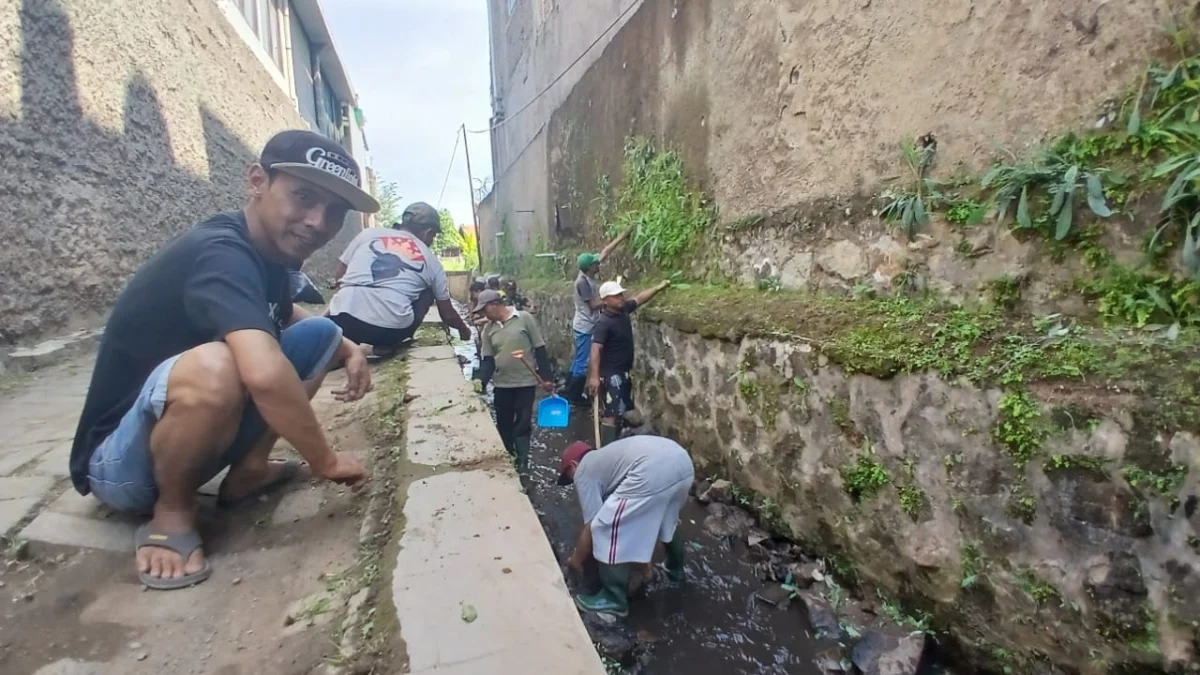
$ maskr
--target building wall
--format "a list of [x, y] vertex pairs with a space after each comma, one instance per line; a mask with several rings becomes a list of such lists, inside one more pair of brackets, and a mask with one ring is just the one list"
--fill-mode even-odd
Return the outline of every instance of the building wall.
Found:
[[555, 215], [554, 206], [550, 200], [546, 176], [548, 170], [547, 135], [543, 133], [537, 135], [510, 169], [507, 179], [495, 185], [490, 195], [478, 208], [480, 215], [479, 243], [485, 260], [493, 259], [503, 248], [497, 234], [501, 232], [514, 252], [530, 252], [539, 241], [550, 241], [554, 234]]
[[130, 275], [168, 239], [213, 212], [241, 207], [245, 198], [245, 170], [268, 137], [281, 129], [305, 127], [291, 100], [264, 69], [212, 0], [19, 0], [0, 9], [0, 154], [21, 160], [4, 162], [0, 171], [0, 193], [5, 194], [6, 217], [0, 221], [0, 317], [0, 341], [9, 342], [99, 318]]
[[309, 39], [296, 12], [291, 12], [290, 16], [292, 59], [292, 65], [295, 83], [296, 101], [299, 112], [312, 128], [316, 128], [317, 122], [316, 103], [313, 86], [312, 52]]
[[[493, 139], [493, 175], [499, 177], [521, 156], [555, 110], [595, 60], [616, 31], [612, 31], [573, 68], [567, 68], [623, 11], [642, 0], [592, 0], [585, 2], [565, 3], [561, 0], [489, 0], [493, 55], [492, 59], [494, 110], [506, 112], [510, 118]], [[566, 75], [522, 114], [512, 116], [565, 71]]]
[[[833, 240], [868, 226], [877, 229], [868, 201], [904, 170], [898, 154], [900, 138], [933, 133], [939, 141], [935, 177], [981, 169], [1000, 148], [1020, 154], [1064, 130], [1093, 128], [1104, 106], [1138, 83], [1143, 68], [1165, 42], [1161, 28], [1181, 5], [1173, 0], [1136, 0], [1092, 6], [1080, 0], [987, 5], [961, 0], [915, 6], [895, 0], [876, 0], [849, 8], [837, 1], [645, 0], [580, 78], [572, 75], [569, 96], [551, 95], [495, 133], [500, 148], [546, 128], [550, 203], [571, 208], [565, 230], [598, 240], [601, 229], [586, 219], [599, 175], [619, 176], [624, 142], [630, 134], [644, 134], [681, 153], [688, 172], [713, 197], [724, 222], [793, 210], [796, 222], [813, 222], [821, 236]], [[578, 39], [564, 54], [551, 36], [556, 28], [585, 21], [598, 31], [605, 23], [596, 8], [577, 3], [558, 6], [539, 30], [530, 15], [515, 14], [495, 48], [501, 93], [536, 88], [535, 63], [560, 63], [583, 48]], [[497, 190], [534, 171], [516, 165], [543, 161], [529, 152], [511, 156], [500, 150]], [[854, 202], [850, 218], [815, 208], [839, 200]], [[521, 98], [509, 92], [506, 107]]]

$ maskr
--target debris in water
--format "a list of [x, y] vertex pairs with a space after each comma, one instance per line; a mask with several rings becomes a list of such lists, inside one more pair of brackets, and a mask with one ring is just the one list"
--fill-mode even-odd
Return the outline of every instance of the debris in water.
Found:
[[136, 654], [136, 660], [140, 662], [146, 660], [148, 657], [148, 653], [144, 652], [143, 652]]
[[925, 634], [920, 632], [910, 633], [902, 628], [870, 629], [853, 648], [851, 656], [854, 665], [865, 675], [914, 675], [920, 667], [926, 644]]
[[715, 502], [708, 505], [708, 514], [704, 522], [704, 528], [714, 537], [738, 536], [748, 531], [754, 524], [753, 518], [745, 511], [739, 508]]
[[756, 546], [770, 539], [770, 535], [764, 531], [757, 528], [751, 528], [748, 533], [747, 542], [750, 547]]
[[771, 585], [755, 593], [756, 599], [781, 609], [785, 609], [790, 605], [791, 597], [791, 592], [781, 585]]
[[467, 623], [473, 623], [478, 617], [477, 611], [472, 604], [461, 604], [461, 619]]
[[798, 597], [803, 601], [808, 613], [809, 623], [819, 638], [839, 638], [842, 629], [841, 625], [830, 603], [819, 594], [811, 591], [798, 590]]
[[698, 500], [705, 505], [714, 502], [728, 502], [732, 491], [733, 486], [731, 482], [727, 480], [721, 479], [713, 482], [703, 493], [698, 495]]
[[513, 569], [506, 567], [502, 569], [502, 573], [505, 574], [511, 574]]

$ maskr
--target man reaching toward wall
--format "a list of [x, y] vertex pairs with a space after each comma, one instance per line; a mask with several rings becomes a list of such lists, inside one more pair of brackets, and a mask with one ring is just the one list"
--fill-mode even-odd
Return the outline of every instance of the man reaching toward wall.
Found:
[[592, 331], [603, 307], [603, 303], [598, 293], [596, 278], [603, 262], [633, 233], [631, 227], [607, 245], [599, 254], [585, 253], [578, 256], [577, 263], [579, 270], [573, 289], [575, 312], [572, 324], [574, 335], [575, 352], [566, 389], [566, 398], [576, 405], [586, 405], [583, 395], [589, 371], [588, 367], [591, 350]]
[[[120, 511], [153, 515], [136, 533], [136, 562], [142, 584], [163, 591], [198, 584], [212, 573], [195, 528], [197, 489], [226, 468], [231, 469], [220, 487], [218, 505], [231, 506], [251, 500], [290, 481], [315, 476], [359, 489], [368, 475], [352, 453], [333, 451], [309, 402], [333, 364], [345, 364], [347, 387], [334, 393], [341, 402], [359, 399], [371, 388], [370, 375], [364, 355], [330, 319], [313, 317], [292, 303], [288, 272], [330, 241], [342, 227], [347, 211], [376, 212], [380, 205], [361, 188], [359, 167], [344, 149], [320, 135], [305, 131], [285, 131], [270, 139], [248, 174], [251, 197], [244, 210], [213, 216], [165, 246], [135, 274], [117, 300], [106, 327], [71, 454], [70, 471], [75, 488]], [[287, 440], [308, 463], [272, 461], [268, 458], [278, 436]]]
[[441, 229], [440, 217], [434, 207], [418, 201], [406, 208], [400, 221], [389, 228], [366, 228], [354, 238], [343, 253], [335, 275], [339, 282], [339, 289], [330, 302], [329, 315], [342, 329], [346, 337], [357, 343], [372, 345], [377, 356], [391, 355], [400, 344], [414, 335], [431, 306], [436, 303], [439, 314], [445, 324], [458, 330], [461, 340], [471, 340], [471, 331], [453, 306], [446, 274], [439, 260], [430, 248]]
[[591, 396], [601, 396], [604, 420], [601, 426], [601, 444], [605, 445], [617, 439], [620, 431], [619, 424], [626, 414], [635, 409], [631, 376], [635, 352], [631, 313], [651, 300], [671, 283], [666, 281], [637, 295], [634, 299], [626, 300], [624, 296], [625, 290], [618, 282], [610, 281], [601, 285], [599, 292], [603, 307], [592, 333], [588, 386]]

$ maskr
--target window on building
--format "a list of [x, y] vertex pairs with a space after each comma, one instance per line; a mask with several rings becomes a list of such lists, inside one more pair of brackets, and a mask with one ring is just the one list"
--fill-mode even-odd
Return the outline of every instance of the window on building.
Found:
[[284, 11], [286, 0], [234, 0], [234, 4], [237, 6], [253, 33], [257, 36], [263, 47], [282, 72], [286, 72], [284, 57]]

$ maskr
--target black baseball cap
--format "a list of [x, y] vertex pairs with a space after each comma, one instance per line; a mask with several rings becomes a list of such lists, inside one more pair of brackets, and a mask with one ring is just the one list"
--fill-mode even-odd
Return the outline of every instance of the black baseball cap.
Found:
[[352, 209], [364, 213], [374, 213], [380, 210], [380, 205], [375, 198], [362, 189], [362, 178], [359, 165], [341, 145], [317, 133], [303, 130], [286, 130], [275, 135], [264, 146], [258, 163], [266, 169], [280, 171], [312, 183], [327, 190], [349, 203]]
[[406, 207], [402, 215], [399, 225], [411, 231], [418, 231], [431, 229], [441, 231], [441, 217], [437, 210], [426, 202], [416, 202]]

